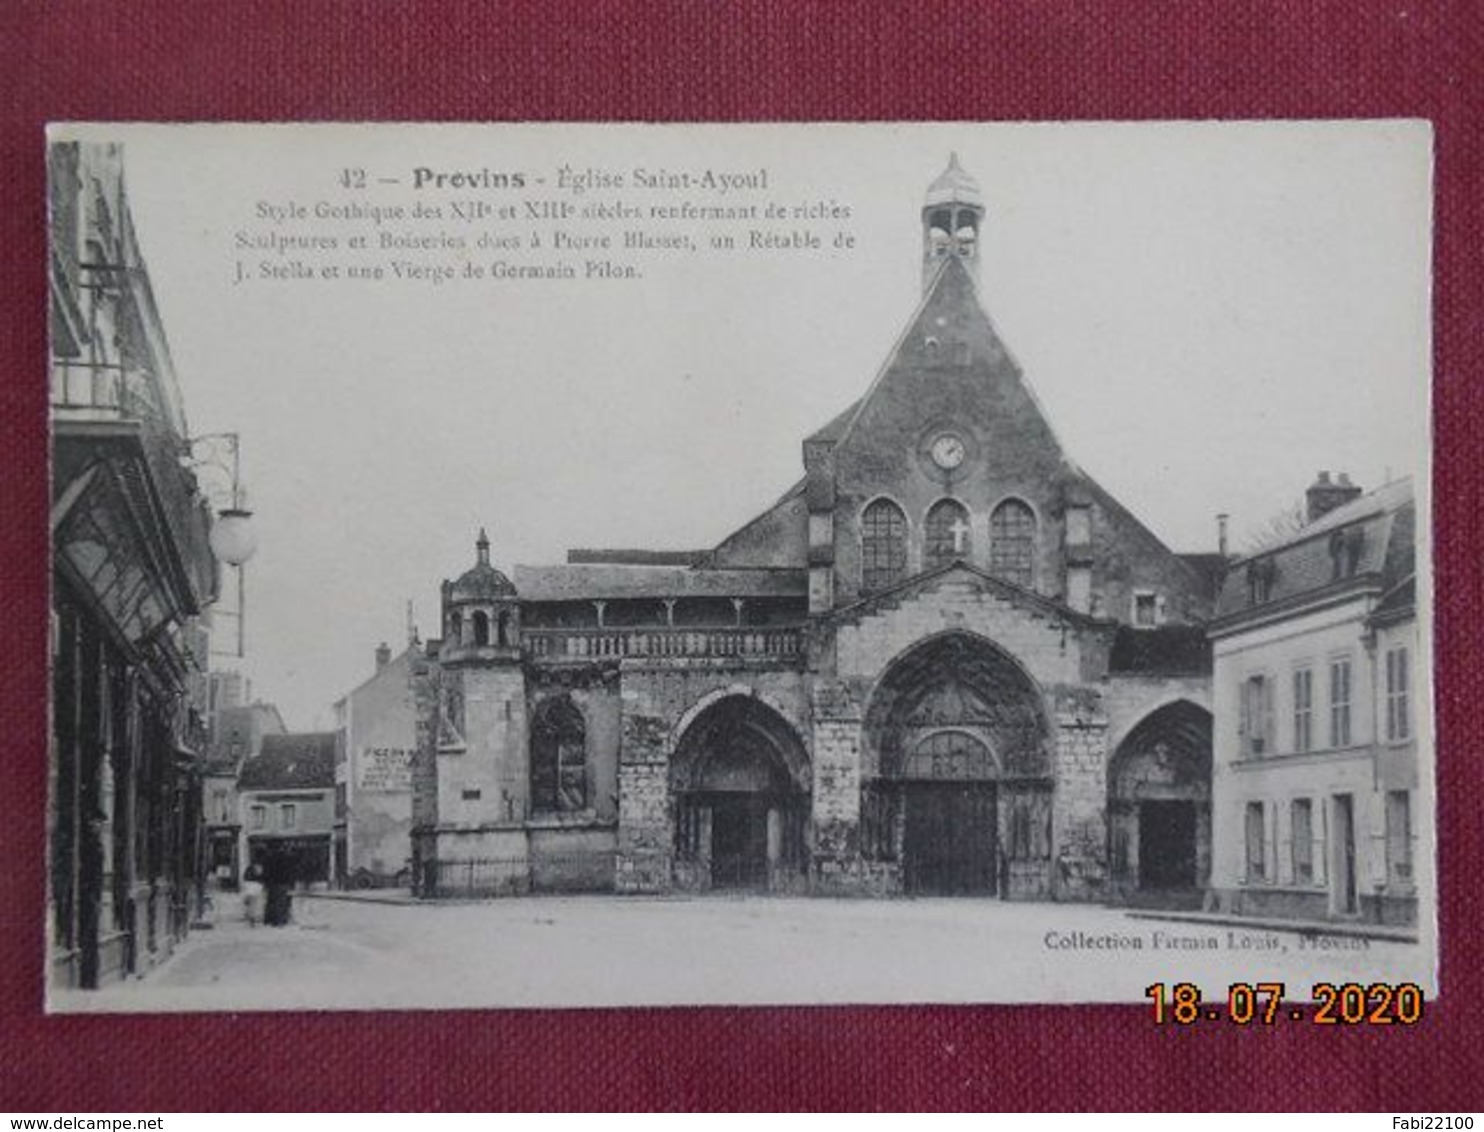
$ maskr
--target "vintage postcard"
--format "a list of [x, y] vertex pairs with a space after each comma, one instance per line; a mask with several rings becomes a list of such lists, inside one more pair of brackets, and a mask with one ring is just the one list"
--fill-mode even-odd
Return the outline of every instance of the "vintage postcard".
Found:
[[53, 569], [47, 967], [52, 1011], [133, 1011], [816, 1003], [1144, 1002], [1169, 1024], [1414, 1022], [1437, 990], [1429, 476], [1431, 133], [1425, 122], [727, 125], [55, 125], [48, 136]]

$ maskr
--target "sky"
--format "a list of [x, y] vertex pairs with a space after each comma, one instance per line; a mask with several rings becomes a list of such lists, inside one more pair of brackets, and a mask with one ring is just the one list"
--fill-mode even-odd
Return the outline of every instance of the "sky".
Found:
[[[234, 430], [261, 546], [247, 569], [246, 674], [294, 730], [330, 726], [332, 702], [371, 674], [376, 643], [404, 644], [407, 601], [424, 636], [437, 636], [439, 582], [472, 565], [478, 527], [488, 527], [496, 566], [561, 562], [568, 547], [698, 548], [712, 545], [766, 507], [801, 475], [800, 440], [863, 394], [919, 300], [923, 193], [954, 150], [985, 196], [980, 297], [1069, 455], [1178, 552], [1215, 550], [1217, 512], [1230, 513], [1235, 548], [1297, 499], [1319, 470], [1345, 471], [1366, 488], [1408, 473], [1425, 489], [1428, 462], [1431, 133], [1417, 122], [783, 126], [89, 127], [87, 136], [124, 141], [129, 198], [194, 434]], [[633, 170], [767, 171], [767, 190], [713, 199], [849, 206], [853, 247], [831, 246], [840, 223], [819, 224], [822, 250], [711, 251], [703, 224], [665, 224], [698, 237], [696, 252], [644, 259], [642, 280], [236, 281], [236, 233], [266, 231], [258, 206], [466, 200], [671, 201], [701, 194], [634, 189]], [[413, 191], [413, 169], [512, 171], [547, 182], [540, 191]], [[628, 187], [573, 196], [556, 188], [559, 167], [625, 172]], [[520, 220], [463, 227], [451, 220], [418, 231], [527, 233]], [[341, 169], [368, 169], [370, 187], [353, 194], [337, 183]], [[277, 231], [349, 233], [350, 224], [282, 224]]]

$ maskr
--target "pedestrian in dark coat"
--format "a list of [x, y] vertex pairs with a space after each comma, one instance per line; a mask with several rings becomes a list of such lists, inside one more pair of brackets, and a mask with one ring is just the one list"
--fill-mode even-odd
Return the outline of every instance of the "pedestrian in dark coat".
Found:
[[293, 859], [286, 854], [273, 852], [264, 862], [264, 884], [266, 891], [265, 924], [272, 926], [283, 926], [289, 923], [291, 918], [292, 888], [295, 872]]

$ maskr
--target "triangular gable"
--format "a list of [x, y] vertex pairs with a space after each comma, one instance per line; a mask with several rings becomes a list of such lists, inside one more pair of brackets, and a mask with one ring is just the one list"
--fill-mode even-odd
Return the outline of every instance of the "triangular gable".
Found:
[[[1071, 473], [1082, 474], [1066, 455], [1046, 413], [982, 303], [973, 276], [958, 258], [949, 258], [938, 267], [922, 297], [865, 393], [854, 405], [842, 429], [835, 420], [819, 432], [824, 434], [837, 433], [836, 450], [844, 450], [877, 404], [897, 381], [909, 379], [936, 361], [925, 354], [925, 342], [931, 338], [951, 337], [968, 344], [972, 351], [988, 359], [991, 376], [1012, 387], [1028, 402], [1028, 407], [1058, 459]], [[979, 377], [986, 367], [979, 363], [970, 368]], [[939, 319], [948, 325], [939, 328]]]
[[1116, 622], [1080, 612], [1060, 602], [993, 575], [965, 561], [957, 560], [918, 574], [884, 590], [878, 591], [840, 608], [827, 615], [829, 621], [854, 620], [867, 615], [879, 608], [896, 603], [928, 590], [938, 583], [963, 578], [1015, 604], [1043, 616], [1048, 616], [1091, 627], [1110, 627]]

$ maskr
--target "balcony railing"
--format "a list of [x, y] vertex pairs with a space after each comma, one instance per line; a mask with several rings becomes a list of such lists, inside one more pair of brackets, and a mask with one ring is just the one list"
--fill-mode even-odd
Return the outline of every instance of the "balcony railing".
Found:
[[[210, 510], [192, 475], [182, 468], [180, 458], [185, 442], [168, 424], [157, 403], [150, 373], [139, 368], [128, 369], [118, 364], [82, 364], [56, 358], [52, 366], [51, 404], [53, 428], [60, 439], [66, 430], [115, 422], [135, 424], [144, 465], [164, 508], [170, 541], [191, 586], [190, 611], [214, 598], [217, 588], [217, 566], [209, 548]], [[86, 434], [81, 434], [85, 443], [95, 442]]]
[[139, 371], [127, 371], [120, 364], [74, 362], [64, 359], [56, 359], [52, 368], [51, 408], [57, 412], [82, 415], [100, 419], [134, 419], [153, 414], [152, 400], [149, 395], [147, 375]]
[[726, 658], [789, 661], [803, 656], [802, 631], [793, 627], [686, 628], [657, 627], [614, 629], [522, 629], [522, 648], [533, 661], [553, 663], [632, 658]]

